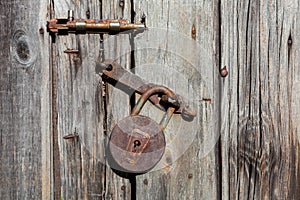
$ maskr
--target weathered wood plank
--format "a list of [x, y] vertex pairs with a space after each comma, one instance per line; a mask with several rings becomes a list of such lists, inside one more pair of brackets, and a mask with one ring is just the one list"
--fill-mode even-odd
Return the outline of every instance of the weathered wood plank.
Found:
[[[130, 114], [130, 95], [119, 89], [107, 83], [106, 84], [106, 88], [107, 130], [107, 143], [111, 132], [116, 123], [123, 118]], [[104, 35], [103, 42], [103, 60], [107, 59], [111, 59], [116, 61], [121, 65], [130, 70], [131, 62], [131, 58], [130, 53], [131, 49], [130, 42], [130, 38], [128, 34], [120, 35], [112, 36]], [[131, 199], [132, 190], [131, 185], [129, 180], [122, 177], [118, 175], [108, 166], [106, 173], [106, 191], [105, 191], [107, 199]], [[129, 0], [124, 0], [122, 5], [119, 1], [102, 1], [103, 19], [117, 19], [121, 18], [126, 19], [131, 19], [131, 4]]]
[[[61, 196], [64, 199], [99, 199], [104, 198], [105, 184], [105, 165], [103, 164], [104, 156], [104, 145], [105, 137], [103, 131], [103, 116], [104, 111], [102, 99], [102, 89], [101, 80], [99, 76], [95, 74], [95, 66], [100, 54], [100, 35], [69, 35], [64, 37], [62, 36], [57, 37], [54, 45], [56, 57], [57, 79], [57, 99], [56, 99], [58, 119], [58, 132], [61, 168], [60, 169], [62, 189]], [[100, 18], [100, 1], [89, 1], [83, 2], [75, 1], [54, 1], [54, 7], [55, 17], [60, 18], [66, 18], [68, 9], [74, 10], [76, 18], [86, 18], [86, 12], [89, 10], [91, 18]], [[68, 48], [79, 49], [79, 54], [67, 54], [63, 52]], [[64, 141], [63, 136], [67, 135], [73, 133], [78, 134], [78, 137]]]
[[[100, 44], [100, 36], [68, 36], [68, 38], [60, 38], [57, 40], [58, 52], [60, 54], [71, 44], [75, 45], [80, 51], [80, 57], [71, 58], [63, 55], [58, 57], [58, 98], [57, 103], [59, 107], [59, 137], [76, 130], [78, 131], [80, 143], [78, 140], [65, 142], [60, 138], [61, 151], [61, 162], [64, 163], [61, 168], [63, 189], [62, 193], [63, 199], [91, 198], [126, 199], [130, 199], [130, 186], [129, 181], [118, 176], [108, 167], [104, 166], [105, 162], [104, 155], [104, 148], [106, 137], [103, 130], [103, 125], [107, 123], [107, 132], [109, 133], [116, 122], [125, 116], [129, 114], [129, 98], [127, 94], [108, 85], [106, 93], [106, 105], [107, 119], [103, 119], [104, 115], [104, 111], [102, 99], [102, 86], [98, 83], [94, 72], [96, 59], [118, 58], [121, 64], [130, 64], [130, 52], [129, 37], [125, 35], [110, 39], [110, 37], [105, 35], [102, 44]], [[130, 2], [126, 0], [122, 10], [119, 4], [115, 4], [111, 2], [103, 2], [99, 4], [91, 2], [88, 8], [84, 8], [88, 5], [80, 4], [80, 9], [74, 5], [78, 17], [85, 18], [84, 13], [89, 9], [91, 13], [91, 17], [100, 18], [116, 18], [130, 16]], [[64, 15], [68, 4], [55, 3], [55, 9], [56, 17]], [[97, 109], [88, 110], [80, 108], [82, 100], [88, 102], [87, 106], [92, 108], [96, 106]], [[93, 172], [95, 175], [91, 180], [86, 177], [84, 177]], [[103, 13], [91, 12], [97, 8], [102, 9]], [[89, 162], [97, 163], [98, 169], [93, 166], [89, 166]], [[83, 119], [88, 115], [89, 119]], [[123, 55], [124, 50], [127, 55]], [[124, 99], [124, 101], [119, 101], [119, 99]], [[91, 184], [96, 185], [91, 188]], [[73, 107], [78, 108], [74, 111]], [[83, 130], [87, 128], [90, 130]]]
[[299, 1], [290, 1], [222, 1], [221, 7], [222, 11], [222, 66], [229, 65], [229, 77], [224, 80], [222, 87], [222, 109], [224, 113], [222, 117], [222, 188], [224, 188], [222, 195], [225, 199], [299, 199], [299, 162], [298, 158], [299, 152], [299, 124], [297, 116], [300, 112], [298, 90], [299, 92], [299, 45], [298, 41], [300, 28], [299, 23]]
[[51, 99], [50, 73], [49, 62], [49, 38], [47, 34], [44, 34], [48, 10], [47, 11], [48, 1], [43, 0], [38, 2], [30, 1], [5, 1], [0, 3], [0, 11], [1, 15], [0, 29], [1, 47], [0, 58], [1, 63], [0, 72], [0, 158], [0, 195], [1, 199], [48, 199], [52, 198], [51, 185]]
[[[146, 21], [149, 31], [136, 39], [135, 44], [136, 73], [148, 81], [167, 86], [177, 93], [185, 97], [197, 112], [197, 117], [191, 122], [186, 122], [179, 115], [174, 115], [166, 130], [167, 148], [164, 156], [156, 169], [142, 176], [137, 176], [137, 199], [219, 199], [218, 188], [218, 157], [216, 144], [219, 134], [218, 125], [219, 103], [218, 90], [219, 74], [218, 65], [215, 55], [219, 54], [215, 46], [217, 35], [217, 15], [215, 11], [217, 5], [212, 1], [199, 2], [189, 1], [135, 1], [136, 18], [140, 18], [144, 12], [146, 16]], [[153, 118], [159, 122], [164, 113], [159, 111], [148, 103], [142, 113]], [[196, 30], [196, 40], [192, 39], [191, 32], [194, 23]]]

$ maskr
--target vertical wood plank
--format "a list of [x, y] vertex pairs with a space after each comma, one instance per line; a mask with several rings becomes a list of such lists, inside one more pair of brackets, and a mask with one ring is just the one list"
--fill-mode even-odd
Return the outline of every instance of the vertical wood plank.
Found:
[[294, 0], [286, 1], [222, 1], [222, 65], [229, 66], [229, 77], [225, 79], [222, 85], [222, 109], [225, 113], [222, 117], [222, 164], [223, 170], [222, 183], [223, 187], [228, 186], [222, 195], [225, 199], [299, 199], [299, 127], [298, 118], [299, 112], [299, 72], [298, 68], [299, 60], [299, 44], [298, 40], [300, 28], [299, 23], [299, 2]]
[[[113, 128], [118, 121], [130, 114], [130, 95], [119, 89], [107, 83], [106, 82], [106, 86], [107, 124], [107, 143], [110, 134]], [[103, 53], [104, 57], [101, 59], [111, 59], [117, 62], [126, 69], [130, 70], [131, 62], [131, 58], [130, 54], [131, 50], [130, 41], [130, 36], [127, 34], [121, 35], [112, 36], [104, 35], [103, 41]], [[111, 199], [131, 199], [132, 190], [131, 185], [129, 180], [118, 175], [108, 166], [106, 173], [106, 198]], [[122, 5], [119, 1], [102, 1], [103, 19], [131, 19], [131, 3], [129, 0], [125, 0]]]
[[[219, 199], [218, 168], [218, 157], [216, 144], [219, 136], [218, 116], [219, 110], [218, 84], [220, 80], [217, 60], [215, 58], [218, 53], [216, 46], [217, 34], [216, 28], [218, 16], [215, 12], [217, 4], [213, 1], [207, 1], [203, 2], [197, 1], [135, 1], [136, 18], [141, 17], [145, 12], [147, 25], [149, 29], [147, 33], [143, 34], [135, 40], [135, 47], [136, 73], [150, 82], [167, 86], [177, 93], [185, 97], [197, 112], [197, 117], [191, 122], [184, 121], [180, 116], [174, 115], [165, 132], [167, 143], [166, 153], [158, 165], [152, 172], [137, 177], [137, 199]], [[142, 114], [149, 116], [159, 122], [164, 113], [154, 108], [150, 103], [143, 109]], [[196, 37], [194, 41], [191, 32], [194, 24], [196, 29]]]
[[49, 38], [45, 31], [45, 22], [49, 13], [48, 6], [48, 1], [6, 1], [0, 3], [0, 11], [1, 15], [0, 24], [1, 49], [0, 56], [1, 63], [0, 72], [0, 160], [0, 195], [1, 199], [52, 199], [51, 180], [51, 98], [51, 89], [50, 82], [51, 76], [49, 64]]
[[[57, 100], [56, 98], [58, 121], [58, 133], [61, 169], [60, 169], [62, 189], [61, 194], [62, 199], [100, 199], [105, 197], [105, 175], [104, 154], [104, 144], [105, 138], [103, 130], [103, 121], [104, 111], [102, 99], [102, 89], [101, 80], [99, 76], [95, 74], [95, 70], [96, 62], [100, 54], [100, 35], [69, 35], [56, 37], [55, 47], [57, 75]], [[101, 2], [97, 1], [58, 1], [54, 0], [54, 7], [55, 17], [60, 18], [66, 18], [68, 9], [74, 10], [76, 18], [86, 18], [86, 12], [90, 11], [90, 17], [95, 19], [100, 18], [100, 14]], [[68, 48], [79, 49], [79, 54], [67, 54], [63, 52]], [[78, 134], [78, 136], [72, 139], [64, 140], [62, 137], [69, 134]]]
[[[58, 96], [57, 103], [58, 107], [59, 131], [62, 168], [61, 166], [62, 186], [62, 197], [65, 199], [97, 199], [101, 198], [116, 199], [130, 199], [130, 186], [129, 181], [116, 175], [109, 167], [105, 166], [104, 149], [107, 138], [104, 134], [103, 127], [103, 122], [107, 123], [108, 134], [116, 122], [125, 116], [129, 114], [129, 96], [123, 92], [114, 89], [109, 84], [106, 92], [106, 109], [102, 100], [102, 86], [97, 82], [102, 81], [95, 74], [95, 63], [97, 59], [118, 58], [121, 64], [130, 64], [130, 52], [129, 37], [125, 35], [111, 39], [105, 35], [101, 45], [99, 35], [94, 36], [90, 35], [74, 36], [69, 35], [68, 38], [59, 37], [57, 40], [57, 53], [60, 54], [57, 58], [58, 68]], [[91, 17], [116, 18], [130, 16], [130, 2], [126, 1], [122, 9], [118, 3], [103, 1], [98, 3], [93, 1], [86, 3], [74, 4], [67, 2], [55, 2], [55, 9], [56, 17], [63, 17], [66, 13], [67, 9], [73, 5], [75, 12], [78, 17], [85, 18], [85, 11], [89, 9], [91, 13]], [[69, 47], [73, 48], [73, 45], [80, 50], [80, 55], [72, 57], [71, 56], [61, 55], [64, 50]], [[61, 136], [74, 132], [75, 128], [79, 135], [79, 138], [72, 141], [62, 141]], [[104, 110], [107, 114], [108, 119], [104, 119]], [[123, 98], [124, 101], [115, 101]], [[97, 9], [102, 10], [99, 14]], [[125, 41], [124, 47], [121, 43]]]

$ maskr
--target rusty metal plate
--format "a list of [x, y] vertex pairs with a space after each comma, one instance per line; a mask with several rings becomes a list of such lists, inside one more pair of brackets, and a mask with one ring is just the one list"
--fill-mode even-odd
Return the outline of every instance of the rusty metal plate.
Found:
[[123, 172], [136, 173], [144, 173], [152, 169], [159, 161], [164, 153], [166, 144], [164, 134], [157, 122], [148, 117], [139, 115], [137, 116], [130, 116], [125, 118], [117, 123], [117, 125], [113, 128], [108, 146], [108, 153], [109, 158], [108, 159], [109, 163], [112, 168]]

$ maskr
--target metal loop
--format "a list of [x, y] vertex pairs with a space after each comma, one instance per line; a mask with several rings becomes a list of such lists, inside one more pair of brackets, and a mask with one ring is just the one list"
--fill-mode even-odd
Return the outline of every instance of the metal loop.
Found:
[[166, 87], [162, 86], [155, 86], [151, 88], [144, 93], [142, 95], [133, 109], [132, 108], [131, 116], [134, 116], [139, 114], [142, 108], [146, 102], [148, 98], [152, 95], [159, 93], [162, 93], [173, 98], [176, 98], [176, 96], [171, 90]]

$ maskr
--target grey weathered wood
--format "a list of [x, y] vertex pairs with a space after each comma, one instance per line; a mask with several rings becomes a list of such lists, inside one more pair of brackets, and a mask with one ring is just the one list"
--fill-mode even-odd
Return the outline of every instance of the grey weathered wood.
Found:
[[44, 31], [48, 12], [47, 8], [48, 2], [43, 0], [38, 2], [30, 1], [4, 1], [0, 3], [0, 11], [1, 15], [0, 24], [0, 35], [1, 41], [0, 46], [1, 50], [0, 55], [0, 142], [0, 195], [1, 199], [50, 199], [52, 195], [51, 188], [51, 98], [50, 72], [49, 63], [49, 38], [47, 34], [38, 32], [41, 27]]
[[[300, 89], [299, 50], [300, 16], [298, 0], [280, 1], [178, 1], [135, 1], [126, 0], [123, 8], [118, 1], [43, 1], [6, 1], [0, 3], [0, 29], [1, 43], [0, 62], [0, 199], [127, 199], [189, 199], [299, 199], [300, 193], [299, 137]], [[150, 82], [164, 85], [188, 99], [199, 115], [193, 122], [184, 122], [179, 115], [174, 115], [166, 131], [167, 147], [164, 157], [153, 171], [130, 181], [115, 174], [106, 163], [104, 149], [113, 126], [121, 119], [130, 113], [130, 95], [106, 83], [104, 92], [101, 78], [95, 74], [96, 60], [113, 59]], [[68, 9], [74, 9], [76, 17], [86, 18], [86, 11], [90, 10], [91, 18], [133, 18], [137, 23], [144, 12], [149, 30], [134, 37], [130, 34], [117, 36], [104, 36], [101, 44], [99, 35], [80, 35], [58, 36], [52, 45], [44, 23], [51, 17], [66, 17]], [[148, 103], [141, 113], [159, 121], [164, 113]], [[230, 75], [224, 79], [219, 76], [219, 68], [226, 65]], [[79, 137], [65, 141], [62, 136], [76, 132]], [[79, 54], [66, 54], [62, 52], [68, 48], [79, 49]], [[196, 42], [191, 37], [191, 28], [194, 23], [196, 28]], [[220, 143], [216, 143], [220, 133]]]
[[[118, 51], [121, 57], [118, 59], [121, 64], [129, 63], [130, 53], [130, 49], [125, 51], [129, 52], [129, 56], [122, 55], [124, 49], [129, 47], [129, 36], [121, 36], [115, 40], [105, 35], [102, 44], [100, 44], [100, 35], [91, 36], [93, 35], [72, 36], [70, 35], [66, 38], [58, 37], [56, 43], [57, 47], [57, 69], [58, 73], [57, 94], [58, 116], [58, 126], [60, 142], [61, 161], [62, 193], [63, 199], [89, 199], [93, 198], [97, 199], [101, 198], [116, 199], [130, 199], [130, 185], [128, 180], [121, 178], [111, 171], [106, 165], [104, 157], [105, 152], [104, 147], [107, 140], [103, 130], [104, 120], [107, 121], [107, 128], [109, 133], [115, 123], [123, 117], [129, 114], [129, 99], [128, 95], [121, 91], [115, 90], [109, 85], [106, 94], [107, 115], [108, 119], [104, 119], [104, 105], [102, 101], [102, 85], [98, 83], [101, 79], [95, 73], [95, 61], [110, 58], [115, 59]], [[54, 1], [56, 17], [64, 17], [68, 8], [73, 8], [77, 17], [85, 18], [85, 12], [89, 9], [91, 13], [91, 18], [116, 18], [130, 16], [130, 2], [125, 1], [124, 11], [120, 8], [118, 3], [106, 2], [99, 3], [92, 2], [90, 5], [83, 3], [79, 5], [68, 2]], [[73, 132], [76, 129], [79, 135], [79, 139], [68, 141], [62, 140], [62, 136]], [[79, 49], [80, 53], [79, 57], [75, 55], [68, 56], [62, 53], [66, 48], [74, 48]], [[125, 40], [124, 48], [120, 45]], [[114, 47], [119, 46], [119, 50]], [[124, 99], [124, 101], [119, 101], [119, 99]], [[101, 8], [103, 12], [99, 13]], [[93, 177], [89, 177], [92, 173]]]
[[[107, 116], [107, 142], [112, 129], [118, 121], [130, 114], [130, 96], [123, 91], [107, 83], [106, 84], [106, 94]], [[108, 59], [113, 59], [121, 65], [130, 70], [130, 64], [131, 59], [130, 54], [131, 48], [129, 35], [122, 35], [112, 36], [104, 35], [103, 42], [103, 60]], [[113, 172], [109, 165], [106, 172], [106, 191], [105, 191], [107, 199], [131, 199], [131, 195], [132, 191], [130, 181], [117, 175], [117, 174]], [[120, 8], [119, 1], [103, 1], [102, 7], [104, 19], [117, 19], [121, 18], [126, 19], [131, 19], [131, 5], [129, 0], [124, 0], [124, 6]]]
[[[217, 5], [212, 1], [201, 2], [187, 1], [135, 1], [135, 10], [138, 18], [145, 12], [147, 24], [150, 30], [143, 36], [136, 40], [136, 73], [148, 81], [167, 86], [177, 93], [190, 100], [191, 105], [197, 112], [198, 116], [191, 122], [186, 122], [179, 115], [174, 115], [166, 130], [167, 148], [165, 154], [158, 168], [142, 176], [137, 176], [137, 199], [219, 199], [218, 180], [218, 158], [216, 142], [219, 134], [217, 117], [219, 112], [218, 81], [218, 64], [215, 58], [216, 51], [215, 44], [217, 36], [216, 21], [218, 20], [215, 10]], [[142, 113], [159, 121], [164, 113], [148, 105]], [[192, 24], [195, 24], [197, 34], [195, 42], [191, 36]]]
[[[103, 129], [103, 116], [102, 89], [101, 80], [99, 76], [95, 74], [95, 66], [100, 54], [100, 39], [99, 35], [69, 35], [57, 37], [54, 45], [56, 58], [57, 78], [57, 97], [56, 102], [57, 106], [58, 126], [58, 138], [60, 155], [61, 194], [62, 199], [99, 199], [105, 197], [105, 165], [103, 164], [104, 156], [104, 143], [105, 139]], [[86, 2], [60, 1], [54, 1], [54, 7], [55, 17], [60, 18], [66, 18], [68, 9], [73, 9], [75, 13], [75, 18], [86, 18], [86, 11], [90, 11], [90, 18], [99, 18], [100, 14], [100, 1]], [[65, 54], [64, 51], [68, 48], [79, 49], [79, 54]], [[63, 136], [73, 133], [77, 133], [79, 137], [72, 139], [64, 140]]]
[[222, 19], [222, 29], [221, 34], [222, 40], [222, 66], [227, 65], [229, 69], [229, 75], [222, 83], [222, 146], [222, 198], [227, 199], [299, 199], [299, 115], [300, 111], [299, 102], [299, 34], [300, 30], [299, 17], [299, 1], [292, 0], [288, 1], [221, 1]]

